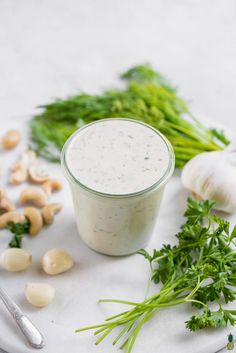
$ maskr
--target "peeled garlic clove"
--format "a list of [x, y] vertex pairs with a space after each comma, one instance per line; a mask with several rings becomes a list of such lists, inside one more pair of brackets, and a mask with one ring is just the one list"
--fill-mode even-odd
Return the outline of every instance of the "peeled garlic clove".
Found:
[[228, 148], [223, 151], [206, 152], [198, 155], [188, 162], [182, 170], [181, 180], [185, 188], [192, 192], [193, 195], [198, 198], [204, 200], [211, 200], [216, 202], [214, 208], [229, 213], [236, 212], [236, 148], [235, 150]]
[[37, 307], [44, 307], [51, 303], [53, 300], [55, 296], [55, 290], [51, 285], [44, 283], [27, 283], [25, 287], [25, 295], [28, 302]]
[[50, 250], [43, 256], [42, 261], [42, 267], [43, 269], [47, 274], [54, 275], [64, 272], [68, 271], [74, 264], [73, 258], [71, 257], [69, 253], [62, 249], [58, 248], [55, 248]]
[[32, 255], [27, 252], [26, 250], [16, 248], [12, 248], [6, 250], [1, 254], [0, 261], [2, 267], [8, 271], [13, 272], [21, 271], [25, 270], [31, 265], [32, 259]]

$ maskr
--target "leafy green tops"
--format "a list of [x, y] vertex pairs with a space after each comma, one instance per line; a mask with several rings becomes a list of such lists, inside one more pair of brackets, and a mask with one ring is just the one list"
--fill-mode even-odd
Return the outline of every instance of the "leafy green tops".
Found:
[[29, 232], [29, 228], [30, 224], [28, 220], [26, 220], [20, 223], [9, 222], [6, 228], [10, 230], [13, 235], [11, 241], [9, 242], [9, 246], [12, 248], [21, 248], [22, 244], [22, 240], [23, 236]]
[[189, 160], [196, 155], [202, 152], [222, 149], [229, 142], [222, 132], [215, 129], [209, 129], [203, 126], [191, 113], [186, 102], [178, 96], [176, 89], [172, 87], [162, 75], [146, 64], [134, 67], [121, 75], [121, 78], [126, 81], [127, 87], [122, 90], [109, 90], [104, 92], [99, 95], [91, 95], [83, 93], [64, 99], [59, 99], [42, 107], [41, 113], [35, 116], [31, 122], [31, 138], [37, 153], [51, 161], [58, 161], [60, 156], [60, 151], [67, 138], [77, 129], [85, 124], [104, 118], [119, 117], [129, 118], [143, 121], [148, 124], [161, 131], [169, 140], [173, 146], [176, 158], [176, 166], [181, 167]]
[[[105, 323], [76, 330], [81, 331], [91, 329], [96, 329], [95, 334], [101, 334], [97, 342], [101, 342], [107, 335], [117, 327], [121, 327], [120, 332], [114, 341], [114, 344], [123, 338], [121, 346], [126, 353], [130, 353], [137, 337], [143, 325], [153, 316], [165, 308], [182, 304], [192, 305], [197, 311], [186, 323], [186, 328], [195, 331], [209, 327], [216, 328], [224, 327], [228, 324], [233, 326], [236, 322], [236, 310], [230, 310], [223, 305], [236, 299], [236, 253], [235, 249], [236, 225], [231, 231], [229, 222], [211, 213], [214, 203], [209, 201], [199, 201], [189, 198], [187, 202], [187, 208], [185, 212], [186, 221], [176, 236], [178, 241], [177, 245], [164, 245], [159, 249], [154, 249], [151, 255], [144, 249], [140, 250], [139, 254], [143, 255], [150, 265], [151, 273], [151, 280], [155, 283], [161, 283], [161, 287], [156, 294], [146, 299], [142, 302], [135, 302], [109, 299], [101, 300], [103, 302], [117, 302], [132, 306], [130, 310], [121, 313], [107, 319]], [[211, 310], [211, 301], [219, 305], [217, 310]]]

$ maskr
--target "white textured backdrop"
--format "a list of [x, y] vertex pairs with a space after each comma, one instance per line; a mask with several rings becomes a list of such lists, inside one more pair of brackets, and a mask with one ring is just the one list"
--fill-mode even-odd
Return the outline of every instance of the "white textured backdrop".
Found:
[[[236, 0], [230, 0], [54, 0], [0, 0], [0, 132], [13, 125], [25, 130], [25, 122], [35, 111], [36, 106], [47, 102], [56, 97], [64, 97], [81, 89], [96, 92], [103, 88], [118, 84], [118, 74], [130, 66], [148, 61], [179, 87], [182, 96], [192, 101], [192, 112], [209, 118], [236, 131]], [[55, 303], [42, 311], [31, 308], [23, 298], [22, 289], [27, 280], [43, 280], [35, 265], [30, 271], [16, 276], [0, 271], [1, 283], [46, 335], [47, 344], [43, 352], [50, 353], [60, 353], [115, 352], [108, 343], [96, 349], [93, 339], [88, 335], [74, 336], [73, 329], [81, 325], [99, 322], [111, 311], [96, 305], [96, 300], [104, 296], [126, 298], [141, 297], [146, 282], [147, 270], [142, 259], [137, 255], [116, 260], [92, 252], [81, 243], [76, 233], [68, 188], [63, 191], [64, 209], [54, 227], [43, 231], [41, 236], [25, 245], [33, 253], [36, 264], [46, 248], [54, 247], [58, 242], [70, 250], [76, 259], [78, 254], [79, 265], [70, 274], [49, 280], [57, 287], [57, 297]], [[228, 330], [218, 333], [205, 331], [195, 335], [188, 333], [184, 327], [184, 321], [191, 314], [185, 309], [177, 308], [169, 312], [162, 312], [160, 318], [147, 325], [136, 345], [135, 352], [150, 353], [212, 353], [226, 343]], [[158, 223], [158, 236], [153, 238], [149, 248], [159, 246], [161, 242], [171, 241], [181, 222], [187, 194], [183, 190], [177, 175], [168, 183]], [[0, 347], [21, 353], [32, 352], [26, 345], [1, 305], [0, 322]], [[19, 151], [1, 155], [0, 167], [10, 165]], [[0, 245], [1, 250], [7, 245], [9, 234], [4, 233]], [[52, 167], [60, 177], [59, 166]]]
[[103, 87], [116, 84], [118, 73], [132, 65], [148, 61], [165, 74], [171, 81], [179, 86], [182, 96], [192, 101], [192, 110], [196, 113], [202, 114], [235, 128], [236, 92], [235, 86], [236, 78], [236, 0], [97, 0], [0, 0], [0, 86], [1, 112], [0, 119], [9, 118], [18, 114], [31, 114], [35, 106], [46, 102], [55, 97], [61, 97], [81, 89], [93, 92]]

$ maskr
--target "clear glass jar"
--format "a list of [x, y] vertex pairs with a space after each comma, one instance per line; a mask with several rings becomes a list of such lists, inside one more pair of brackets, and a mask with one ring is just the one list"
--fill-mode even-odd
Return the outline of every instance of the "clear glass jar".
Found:
[[[148, 125], [132, 119], [116, 118], [111, 118], [94, 122], [79, 129], [67, 140], [62, 151], [61, 160], [63, 169], [70, 186], [74, 205], [76, 222], [79, 234], [84, 242], [91, 248], [96, 251], [104, 254], [117, 256], [130, 254], [146, 246], [153, 232], [157, 217], [165, 185], [170, 178], [173, 172], [175, 162], [173, 149], [169, 142], [160, 132]], [[101, 192], [93, 189], [87, 186], [76, 178], [68, 166], [67, 159], [68, 148], [74, 139], [78, 139], [83, 130], [95, 124], [99, 124], [105, 121], [114, 120], [123, 120], [137, 123], [149, 128], [157, 134], [168, 150], [168, 159], [167, 167], [162, 176], [151, 185], [140, 191], [126, 194], [113, 194]]]

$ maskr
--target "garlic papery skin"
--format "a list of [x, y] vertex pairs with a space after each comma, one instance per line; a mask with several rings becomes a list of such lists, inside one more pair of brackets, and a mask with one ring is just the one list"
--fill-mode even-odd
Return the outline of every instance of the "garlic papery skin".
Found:
[[44, 307], [51, 303], [54, 299], [55, 295], [55, 289], [51, 285], [44, 283], [27, 283], [25, 287], [25, 295], [28, 302], [37, 307]]
[[193, 195], [197, 198], [205, 200], [212, 200], [216, 202], [214, 209], [223, 211], [228, 213], [232, 213], [236, 212], [236, 150], [235, 146], [230, 145], [223, 151], [206, 152], [198, 155], [188, 162], [182, 170], [181, 180], [185, 188], [192, 192]]

